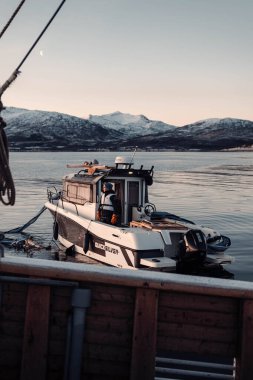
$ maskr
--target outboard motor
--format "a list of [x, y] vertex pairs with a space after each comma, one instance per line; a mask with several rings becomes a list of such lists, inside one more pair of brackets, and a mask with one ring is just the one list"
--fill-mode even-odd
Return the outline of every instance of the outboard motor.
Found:
[[179, 243], [179, 250], [177, 256], [177, 264], [176, 268], [178, 273], [190, 273], [188, 272], [198, 273], [198, 272], [202, 265], [205, 260], [207, 251], [207, 245], [205, 237], [201, 230], [190, 230], [183, 235], [183, 239]]

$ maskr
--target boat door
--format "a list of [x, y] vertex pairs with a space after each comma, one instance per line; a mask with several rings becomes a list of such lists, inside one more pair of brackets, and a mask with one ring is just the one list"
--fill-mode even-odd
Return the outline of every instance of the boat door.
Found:
[[126, 218], [125, 223], [129, 225], [129, 222], [133, 220], [133, 208], [136, 207], [136, 208], [140, 205], [142, 204], [142, 182], [139, 180], [126, 180], [126, 187], [125, 185], [126, 193], [125, 214]]

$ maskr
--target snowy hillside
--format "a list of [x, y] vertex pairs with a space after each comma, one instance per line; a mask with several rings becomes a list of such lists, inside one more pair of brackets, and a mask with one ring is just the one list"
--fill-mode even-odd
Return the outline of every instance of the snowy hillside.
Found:
[[247, 137], [252, 136], [253, 132], [253, 122], [251, 121], [238, 119], [228, 118], [216, 119], [218, 118], [214, 118], [210, 119], [203, 120], [183, 127], [181, 129], [184, 133], [188, 133], [193, 134], [197, 133], [200, 135], [206, 135], [209, 133], [216, 134], [216, 138], [219, 135], [224, 135], [224, 137], [231, 136], [243, 136]]
[[61, 147], [63, 149], [70, 149], [74, 147], [77, 149], [87, 149], [102, 143], [105, 141], [116, 140], [123, 136], [120, 132], [107, 129], [100, 125], [81, 118], [55, 112], [39, 111], [34, 111], [14, 108], [10, 107], [2, 112], [2, 116], [7, 123], [6, 133], [11, 146], [21, 148], [34, 146], [40, 149], [57, 149]]
[[34, 111], [9, 107], [2, 112], [2, 116], [7, 123], [6, 132], [11, 149], [68, 150], [80, 150], [103, 149], [107, 150], [130, 149], [134, 146], [145, 149], [188, 149], [215, 150], [251, 146], [253, 142], [253, 121], [229, 118], [219, 119], [207, 119], [181, 127], [177, 127], [158, 121], [152, 121], [142, 115], [132, 115], [119, 112], [98, 116], [90, 115], [89, 120], [56, 112]]
[[128, 137], [138, 135], [145, 135], [153, 133], [159, 133], [169, 131], [175, 131], [176, 127], [165, 123], [160, 121], [149, 120], [148, 118], [143, 115], [133, 115], [125, 113], [117, 112], [99, 116], [95, 115], [89, 115], [89, 121], [93, 122], [98, 123], [108, 128], [116, 130], [121, 132], [128, 136]]

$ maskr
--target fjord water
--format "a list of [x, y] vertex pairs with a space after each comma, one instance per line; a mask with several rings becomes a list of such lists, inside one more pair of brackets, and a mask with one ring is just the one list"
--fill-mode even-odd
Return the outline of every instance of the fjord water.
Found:
[[[199, 224], [211, 227], [230, 237], [232, 242], [232, 247], [226, 252], [235, 258], [235, 262], [226, 268], [235, 275], [235, 279], [240, 280], [253, 281], [253, 157], [253, 152], [137, 152], [134, 157], [135, 168], [139, 168], [142, 164], [148, 170], [154, 165], [154, 184], [149, 189], [150, 201], [156, 205], [157, 210], [161, 210], [176, 214]], [[10, 152], [10, 164], [16, 188], [16, 202], [14, 206], [5, 206], [0, 203], [0, 230], [5, 231], [23, 224], [33, 217], [40, 210], [47, 198], [47, 187], [53, 187], [60, 188], [62, 176], [76, 170], [66, 168], [67, 164], [77, 164], [87, 161], [91, 161], [96, 158], [100, 163], [109, 165], [113, 163], [116, 156], [132, 156], [132, 153], [98, 152]], [[46, 210], [35, 223], [25, 231], [45, 247], [52, 241], [52, 217]], [[33, 253], [33, 257], [48, 259], [54, 259], [53, 253], [42, 249]], [[11, 255], [26, 256], [24, 252], [5, 248], [5, 256]]]

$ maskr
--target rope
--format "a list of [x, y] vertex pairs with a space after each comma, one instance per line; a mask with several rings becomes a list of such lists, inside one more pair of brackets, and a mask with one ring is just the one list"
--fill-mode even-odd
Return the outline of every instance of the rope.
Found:
[[[11, 173], [9, 166], [9, 158], [8, 145], [6, 135], [4, 129], [6, 126], [6, 124], [0, 115], [0, 201], [5, 205], [14, 205], [15, 201], [15, 189]], [[62, 7], [66, 0], [63, 0], [58, 7], [42, 31], [20, 63], [16, 69], [10, 77], [0, 88], [0, 113], [4, 109], [3, 105], [1, 101], [1, 97], [5, 91], [16, 78], [20, 72], [19, 70], [32, 51], [43, 35]], [[26, 0], [22, 0], [18, 7], [6, 25], [1, 32], [0, 39], [4, 33], [18, 12], [25, 1]]]
[[32, 224], [35, 223], [40, 216], [47, 208], [44, 205], [35, 216], [23, 225], [12, 229], [7, 231], [4, 231], [4, 234], [9, 234], [20, 233], [22, 232], [28, 227]]
[[15, 16], [16, 16], [18, 12], [21, 8], [25, 1], [26, 0], [22, 0], [13, 14], [3, 29], [0, 34], [0, 38], [1, 38], [13, 20]]
[[31, 47], [16, 69], [15, 71], [18, 72], [21, 67], [25, 61], [39, 41], [47, 29], [58, 13], [62, 7], [66, 0], [63, 0], [58, 7], [55, 12], [46, 25], [40, 34]]
[[15, 201], [15, 188], [11, 172], [9, 166], [9, 155], [7, 139], [5, 133], [4, 128], [6, 124], [0, 116], [0, 198], [1, 202], [5, 205], [14, 205]]

